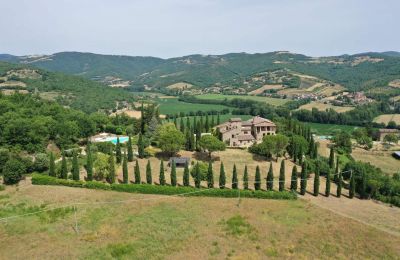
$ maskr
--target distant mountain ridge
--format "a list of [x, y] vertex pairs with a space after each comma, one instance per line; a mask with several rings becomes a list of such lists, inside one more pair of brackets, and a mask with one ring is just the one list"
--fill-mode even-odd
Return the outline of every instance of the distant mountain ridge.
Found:
[[317, 77], [340, 84], [351, 90], [359, 90], [387, 86], [390, 81], [400, 78], [400, 53], [391, 51], [380, 53], [373, 52], [360, 54], [325, 57], [314, 57], [282, 51], [251, 54], [245, 53], [230, 53], [222, 55], [194, 55], [165, 59], [153, 57], [110, 55], [103, 55], [90, 53], [72, 52], [63, 52], [50, 55], [20, 56], [14, 56], [6, 54], [0, 54], [0, 60], [16, 63], [24, 63], [51, 71], [56, 71], [74, 75], [79, 75], [87, 78], [105, 82], [107, 84], [107, 80], [127, 80], [131, 86], [144, 87], [151, 89], [164, 88], [177, 82], [186, 82], [200, 88], [210, 87], [244, 78], [260, 72], [285, 69]]

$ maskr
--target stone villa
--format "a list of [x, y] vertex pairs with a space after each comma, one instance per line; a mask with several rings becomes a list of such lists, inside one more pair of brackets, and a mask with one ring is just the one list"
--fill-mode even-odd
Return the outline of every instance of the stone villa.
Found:
[[240, 118], [232, 118], [227, 122], [216, 126], [218, 132], [221, 140], [225, 142], [227, 146], [234, 147], [248, 147], [255, 143], [260, 143], [265, 135], [274, 135], [276, 132], [276, 125], [271, 121], [261, 117], [257, 116], [253, 118], [243, 122]]

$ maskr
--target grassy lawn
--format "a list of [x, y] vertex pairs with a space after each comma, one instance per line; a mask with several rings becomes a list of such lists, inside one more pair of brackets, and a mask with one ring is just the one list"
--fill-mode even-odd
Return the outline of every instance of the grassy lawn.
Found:
[[221, 105], [203, 104], [196, 104], [183, 102], [178, 100], [178, 98], [161, 98], [156, 101], [159, 103], [160, 107], [160, 113], [163, 114], [175, 114], [181, 112], [189, 112], [194, 111], [192, 112], [203, 111], [211, 111], [213, 110], [220, 111], [229, 107]]
[[375, 118], [374, 121], [374, 122], [388, 124], [388, 122], [393, 121], [397, 124], [400, 124], [400, 114], [384, 114], [386, 115], [381, 115]]
[[321, 102], [319, 102], [313, 101], [313, 102], [303, 105], [299, 107], [299, 111], [301, 109], [310, 110], [310, 111], [314, 108], [318, 109], [320, 111], [325, 111], [328, 109], [332, 109], [339, 113], [341, 113], [353, 110], [355, 107], [337, 106], [336, 106], [329, 104], [325, 104]]
[[338, 131], [348, 131], [349, 133], [358, 127], [346, 125], [327, 124], [315, 123], [308, 123], [307, 121], [306, 125], [311, 127], [312, 132], [316, 133], [318, 135], [331, 135]]
[[289, 101], [288, 99], [284, 99], [265, 97], [258, 96], [242, 95], [232, 95], [212, 94], [203, 94], [205, 95], [201, 95], [195, 96], [199, 99], [221, 100], [227, 99], [229, 99], [228, 100], [236, 98], [246, 99], [263, 102], [276, 106], [282, 105], [288, 102]]
[[[358, 259], [372, 258], [379, 259], [396, 259], [400, 253], [400, 238], [389, 234], [354, 220], [334, 214], [330, 211], [322, 209], [304, 200], [289, 201], [242, 199], [238, 208], [238, 199], [210, 198], [167, 198], [161, 196], [134, 194], [51, 186], [32, 186], [18, 189], [10, 188], [0, 193], [0, 216], [5, 217], [49, 208], [53, 205], [65, 205], [75, 200], [84, 203], [77, 206], [75, 222], [75, 211], [72, 207], [64, 210], [51, 210], [35, 215], [30, 215], [0, 223], [0, 241], [4, 246], [0, 247], [0, 253], [3, 259], [53, 259], [57, 258], [68, 259], [223, 259], [229, 258], [242, 259], [296, 258], [305, 259], [313, 258]], [[124, 201], [126, 202], [104, 204], [94, 203], [105, 201]], [[75, 232], [75, 223], [78, 224], [78, 232]]]

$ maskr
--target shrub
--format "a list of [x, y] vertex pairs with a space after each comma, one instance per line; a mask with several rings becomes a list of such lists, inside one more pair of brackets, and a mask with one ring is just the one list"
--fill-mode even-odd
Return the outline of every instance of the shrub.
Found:
[[[198, 161], [200, 173], [200, 180], [203, 181], [207, 180], [208, 168], [208, 164], [204, 163], [205, 162]], [[192, 169], [190, 171], [191, 176], [195, 179], [196, 178], [195, 173], [196, 175], [196, 167], [192, 167]]]
[[18, 160], [16, 159], [9, 159], [4, 166], [3, 171], [4, 184], [14, 184], [18, 183], [21, 179], [23, 174], [26, 172], [26, 168], [24, 164]]
[[35, 156], [35, 160], [33, 164], [33, 170], [39, 172], [44, 172], [48, 170], [49, 168], [49, 159], [47, 155], [43, 153], [39, 153]]
[[[74, 187], [87, 188], [92, 189], [111, 190], [123, 192], [149, 194], [175, 195], [192, 196], [219, 197], [233, 198], [238, 196], [238, 191], [230, 189], [204, 189], [204, 190], [191, 187], [184, 187], [162, 186], [143, 184], [116, 184], [118, 183], [111, 184], [93, 181], [89, 182], [60, 179], [45, 175], [39, 174], [32, 174], [32, 184], [37, 185], [54, 185]], [[246, 198], [271, 199], [280, 199], [291, 200], [297, 198], [296, 194], [292, 192], [261, 191], [245, 190], [240, 190], [240, 196]]]

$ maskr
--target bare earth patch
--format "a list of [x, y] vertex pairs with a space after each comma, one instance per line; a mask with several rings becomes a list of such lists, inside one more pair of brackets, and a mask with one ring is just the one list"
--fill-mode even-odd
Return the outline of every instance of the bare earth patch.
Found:
[[269, 90], [273, 89], [278, 90], [283, 88], [283, 86], [281, 85], [265, 85], [261, 87], [248, 93], [250, 95], [257, 95], [262, 94], [265, 90]]

